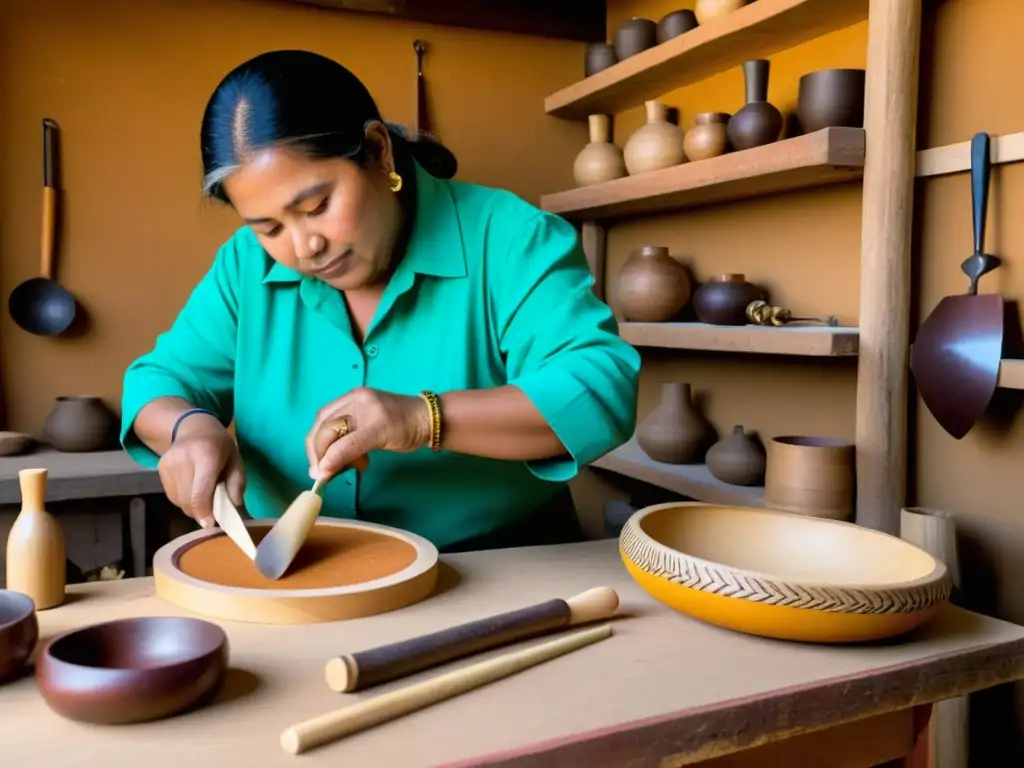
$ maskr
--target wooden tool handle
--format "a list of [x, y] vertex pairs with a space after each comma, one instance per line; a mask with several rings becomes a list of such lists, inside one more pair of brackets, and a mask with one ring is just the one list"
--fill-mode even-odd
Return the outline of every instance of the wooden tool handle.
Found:
[[618, 593], [607, 587], [597, 587], [567, 600], [555, 599], [386, 645], [334, 658], [326, 663], [325, 676], [328, 686], [337, 692], [353, 692], [396, 679], [486, 650], [506, 645], [560, 628], [610, 617], [618, 607]]
[[417, 105], [416, 128], [418, 134], [430, 132], [430, 123], [427, 110], [427, 102], [425, 81], [422, 67], [423, 61], [423, 57], [426, 51], [426, 43], [419, 39], [414, 41], [413, 46], [417, 56], [417, 73], [416, 77], [417, 87]]
[[513, 652], [403, 688], [303, 722], [286, 729], [281, 735], [281, 747], [289, 754], [299, 754], [315, 747], [389, 721], [519, 672], [608, 637], [612, 634], [611, 625], [603, 624], [523, 650]]
[[43, 179], [40, 275], [45, 279], [52, 280], [56, 233], [57, 185], [56, 150], [55, 145], [58, 126], [54, 120], [47, 118], [43, 122]]
[[48, 470], [44, 468], [32, 468], [19, 471], [19, 478], [22, 501], [22, 509], [29, 511], [45, 511], [45, 495]]

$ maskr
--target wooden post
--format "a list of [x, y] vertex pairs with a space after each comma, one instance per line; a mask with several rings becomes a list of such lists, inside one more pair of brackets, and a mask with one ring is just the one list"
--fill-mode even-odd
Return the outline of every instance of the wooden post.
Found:
[[860, 333], [856, 411], [857, 523], [898, 536], [900, 508], [905, 504], [907, 477], [907, 409], [909, 360], [910, 258], [915, 167], [919, 55], [922, 0], [869, 0], [867, 79], [865, 102], [866, 158], [864, 175], [861, 242]]
[[596, 296], [603, 301], [607, 301], [605, 293], [605, 272], [607, 251], [606, 238], [606, 229], [597, 221], [584, 221], [582, 225], [582, 232], [581, 236], [582, 246], [595, 281], [593, 289]]

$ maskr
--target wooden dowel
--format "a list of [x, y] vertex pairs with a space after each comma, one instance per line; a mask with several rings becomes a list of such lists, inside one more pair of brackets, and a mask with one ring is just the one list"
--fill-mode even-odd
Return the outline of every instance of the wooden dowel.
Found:
[[555, 599], [398, 642], [334, 658], [326, 663], [325, 678], [330, 689], [340, 692], [353, 692], [396, 679], [463, 657], [565, 627], [608, 618], [615, 612], [619, 603], [616, 591], [607, 587], [596, 587], [566, 600]]
[[284, 751], [296, 755], [318, 746], [389, 721], [501, 679], [611, 636], [611, 624], [603, 624], [526, 649], [512, 652], [400, 689], [306, 721], [290, 727], [281, 734], [281, 745]]

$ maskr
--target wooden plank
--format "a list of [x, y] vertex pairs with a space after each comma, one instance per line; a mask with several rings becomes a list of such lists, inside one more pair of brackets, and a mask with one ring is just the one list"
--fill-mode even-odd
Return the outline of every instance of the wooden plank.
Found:
[[1019, 360], [1005, 359], [1001, 361], [998, 379], [998, 386], [1004, 388], [1011, 389], [1024, 390], [1024, 360]]
[[43, 467], [48, 468], [47, 502], [75, 499], [162, 494], [163, 490], [157, 471], [140, 466], [122, 450], [87, 453], [64, 453], [48, 448], [42, 448], [32, 453], [18, 456], [0, 458], [0, 504], [21, 504], [21, 497], [18, 473], [21, 469]]
[[596, 296], [604, 302], [606, 299], [606, 275], [607, 249], [607, 237], [605, 228], [598, 222], [592, 221], [584, 221], [581, 228], [581, 243], [592, 274], [594, 278], [593, 290]]
[[[969, 171], [971, 166], [970, 153], [971, 141], [967, 141], [954, 144], [918, 151], [916, 163], [916, 174], [917, 178], [945, 175]], [[1013, 163], [1024, 161], [1024, 132], [991, 137], [990, 160], [993, 165]]]
[[550, 115], [583, 121], [591, 114], [614, 114], [683, 86], [697, 82], [756, 58], [762, 58], [867, 19], [868, 0], [759, 0], [748, 6], [645, 51], [558, 91], [545, 99], [545, 110]]
[[654, 461], [642, 451], [635, 438], [594, 462], [591, 466], [613, 472], [701, 501], [719, 504], [758, 507], [764, 507], [764, 487], [733, 486], [722, 482], [713, 477], [705, 465], [672, 465]]
[[797, 326], [783, 327], [741, 326], [718, 326], [699, 323], [644, 323], [624, 322], [619, 324], [620, 336], [635, 346], [742, 353], [828, 357], [853, 356], [858, 355], [859, 331], [854, 327]]
[[855, 128], [827, 128], [820, 131], [767, 145], [706, 160], [694, 162], [541, 196], [541, 208], [573, 220], [609, 219], [677, 210], [754, 197], [777, 192], [845, 182], [862, 176], [865, 157], [865, 132]]

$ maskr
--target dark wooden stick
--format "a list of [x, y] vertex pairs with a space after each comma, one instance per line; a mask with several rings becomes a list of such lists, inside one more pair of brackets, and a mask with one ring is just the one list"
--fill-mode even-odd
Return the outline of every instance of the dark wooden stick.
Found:
[[422, 40], [418, 39], [414, 41], [413, 45], [417, 58], [417, 74], [416, 78], [417, 84], [417, 121], [416, 128], [418, 133], [429, 133], [431, 129], [430, 124], [427, 107], [426, 87], [423, 70], [423, 57], [426, 51], [426, 43]]
[[618, 595], [612, 588], [598, 586], [567, 600], [555, 599], [398, 642], [334, 658], [326, 663], [325, 676], [328, 686], [338, 692], [353, 692], [403, 677], [476, 653], [563, 628], [610, 617], [618, 607]]

